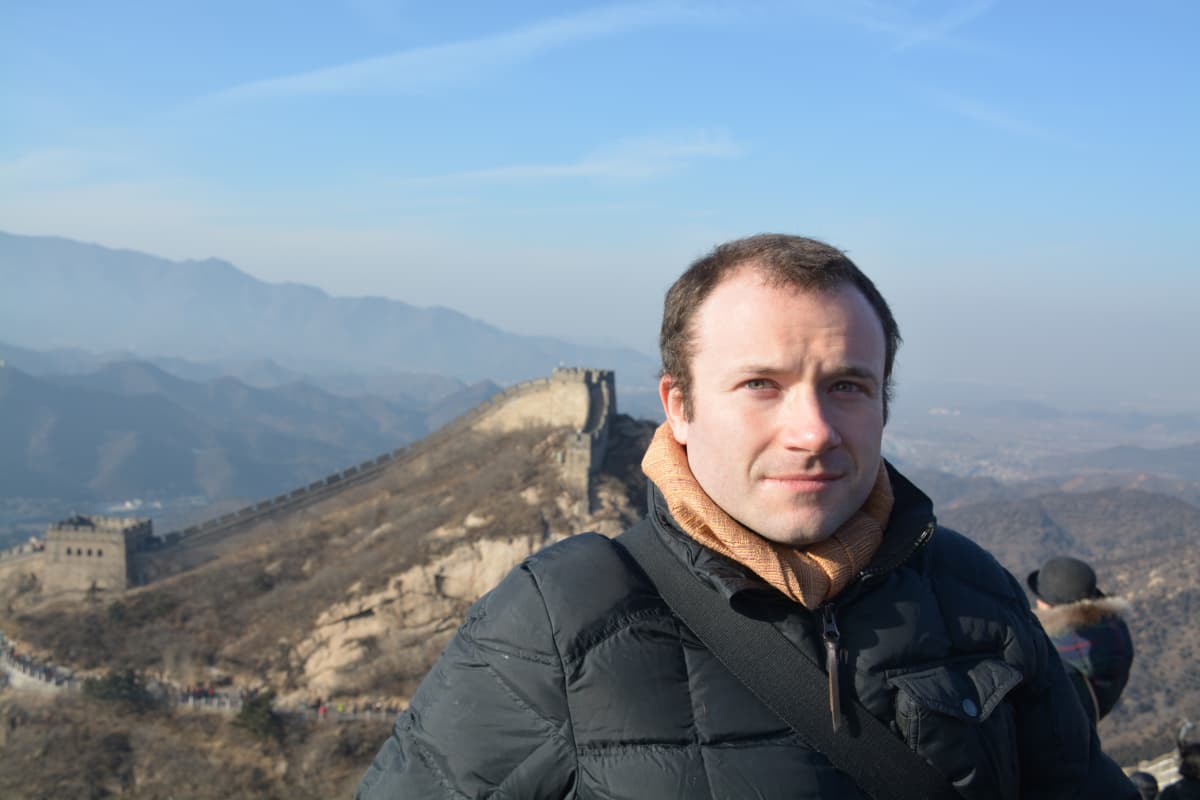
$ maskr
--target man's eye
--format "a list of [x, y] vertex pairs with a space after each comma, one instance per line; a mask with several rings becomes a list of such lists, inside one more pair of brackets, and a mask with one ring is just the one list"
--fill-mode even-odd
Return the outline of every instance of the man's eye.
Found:
[[862, 385], [848, 381], [838, 381], [833, 386], [833, 391], [838, 392], [846, 392], [857, 393], [865, 391], [864, 387]]
[[744, 383], [745, 387], [752, 390], [764, 390], [770, 388], [770, 382], [765, 379], [751, 379]]

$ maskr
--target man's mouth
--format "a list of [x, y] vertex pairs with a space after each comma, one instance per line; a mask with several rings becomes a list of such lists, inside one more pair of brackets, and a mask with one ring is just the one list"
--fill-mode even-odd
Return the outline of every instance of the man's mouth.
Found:
[[767, 484], [779, 487], [794, 492], [817, 492], [828, 489], [838, 480], [844, 477], [844, 473], [828, 472], [818, 472], [816, 473], [788, 473], [767, 475], [764, 480]]

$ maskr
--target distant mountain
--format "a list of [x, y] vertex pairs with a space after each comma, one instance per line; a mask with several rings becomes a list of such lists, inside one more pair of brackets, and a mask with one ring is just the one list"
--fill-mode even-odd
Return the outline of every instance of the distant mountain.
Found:
[[43, 351], [20, 347], [0, 341], [0, 360], [31, 375], [41, 377], [57, 377], [93, 373], [115, 363], [138, 361], [152, 365], [171, 375], [193, 382], [205, 382], [223, 377], [232, 377], [254, 388], [269, 389], [305, 382], [331, 394], [347, 397], [373, 396], [419, 406], [431, 404], [466, 390], [476, 393], [494, 391], [496, 385], [489, 381], [477, 382], [473, 388], [458, 379], [442, 375], [394, 371], [307, 373], [287, 368], [268, 358], [234, 358], [203, 362], [168, 356], [139, 358], [127, 351], [93, 352], [79, 348], [59, 349]]
[[1162, 547], [1194, 542], [1200, 537], [1200, 508], [1175, 498], [1130, 489], [1113, 489], [1087, 493], [1056, 492], [1038, 497], [996, 502], [986, 502], [939, 512], [940, 521], [967, 534], [990, 550], [1007, 566], [1022, 575], [1036, 568], [1047, 558], [1058, 555], [1072, 555], [1098, 564], [1139, 557]]
[[1051, 456], [1041, 459], [1037, 465], [1046, 472], [1069, 473], [1123, 472], [1167, 476], [1190, 481], [1200, 481], [1200, 442], [1192, 444], [1166, 448], [1148, 448], [1136, 446], [1118, 446], [1087, 453]]
[[1056, 406], [1030, 397], [1036, 392], [1030, 388], [908, 377], [901, 373], [893, 406], [893, 422], [908, 424], [936, 421], [939, 426], [961, 426], [968, 430], [975, 430], [1008, 420], [1034, 423], [1039, 432], [1045, 426], [1064, 423], [1092, 430], [1103, 430], [1130, 434], [1159, 436], [1166, 434], [1200, 436], [1200, 414], [1195, 411], [1174, 412], [1114, 407], [1107, 402], [1103, 393], [1090, 394], [1085, 403]]
[[1164, 414], [1129, 411], [1104, 413], [1077, 409], [1058, 410], [1039, 404], [989, 398], [986, 391], [968, 403], [969, 388], [958, 388], [941, 398], [920, 384], [901, 385], [895, 410], [884, 434], [884, 454], [902, 469], [930, 469], [965, 477], [986, 477], [1010, 484], [1047, 480], [1053, 482], [1084, 473], [1158, 474], [1193, 481], [1200, 480], [1200, 444], [1200, 415], [1174, 413]]
[[129, 352], [100, 354], [81, 348], [31, 349], [0, 341], [0, 360], [32, 376], [80, 374], [95, 371], [110, 362], [134, 358]]
[[152, 485], [168, 495], [206, 494], [196, 480], [197, 465], [207, 459], [224, 462], [225, 472], [254, 473], [253, 465], [238, 457], [230, 458], [229, 445], [199, 419], [160, 396], [117, 397], [105, 392], [80, 388], [68, 390], [8, 367], [0, 370], [0, 480], [8, 496], [50, 496], [71, 498], [140, 496]]
[[299, 382], [275, 389], [256, 389], [228, 376], [201, 383], [183, 380], [144, 362], [119, 362], [87, 375], [36, 377], [10, 366], [0, 369], [0, 484], [6, 497], [51, 497], [83, 501], [200, 496], [211, 500], [230, 497], [261, 497], [291, 488], [417, 439], [499, 390], [493, 383], [465, 387], [431, 404], [401, 403], [371, 397], [346, 399]]
[[28, 349], [77, 348], [131, 352], [141, 357], [166, 355], [200, 361], [265, 358], [303, 374], [396, 371], [444, 375], [470, 382], [489, 379], [503, 384], [540, 376], [563, 364], [610, 368], [618, 371], [618, 385], [645, 386], [654, 381], [656, 361], [629, 348], [589, 347], [550, 338], [511, 334], [447, 308], [423, 308], [381, 298], [339, 298], [302, 284], [266, 284], [219, 260], [174, 262], [149, 255], [49, 237], [29, 237], [0, 233], [0, 339]]
[[1145, 473], [1101, 472], [1080, 475], [1061, 481], [1058, 486], [1062, 490], [1072, 492], [1094, 492], [1109, 489], [1132, 489], [1175, 498], [1200, 508], [1200, 480], [1187, 480]]
[[966, 507], [1016, 501], [1060, 493], [1094, 493], [1109, 490], [1127, 489], [1170, 497], [1200, 508], [1200, 481], [1191, 481], [1141, 472], [1100, 472], [1072, 474], [1008, 483], [984, 476], [961, 476], [936, 470], [913, 467], [903, 469], [904, 474], [932, 498], [936, 509], [943, 513]]
[[933, 500], [935, 509], [942, 513], [965, 506], [1002, 501], [1010, 501], [1055, 492], [1060, 488], [1052, 482], [1035, 482], [1005, 483], [986, 476], [963, 476], [932, 469], [915, 467], [901, 467], [903, 473]]
[[295, 383], [275, 389], [257, 389], [228, 376], [201, 383], [181, 380], [145, 362], [122, 362], [109, 365], [90, 375], [45, 379], [61, 387], [91, 389], [129, 398], [148, 395], [160, 396], [197, 417], [210, 427], [251, 436], [269, 432], [300, 437], [347, 450], [361, 451], [364, 446], [378, 449], [381, 443], [410, 441], [428, 432], [424, 414], [414, 406], [404, 406], [374, 398], [349, 399], [335, 396], [303, 383]]

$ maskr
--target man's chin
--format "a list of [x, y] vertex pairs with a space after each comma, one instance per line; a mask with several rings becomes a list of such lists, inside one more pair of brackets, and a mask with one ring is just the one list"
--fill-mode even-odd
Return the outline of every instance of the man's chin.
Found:
[[800, 549], [827, 540], [836, 532], [838, 526], [814, 522], [810, 524], [806, 524], [760, 532], [761, 536], [771, 541]]

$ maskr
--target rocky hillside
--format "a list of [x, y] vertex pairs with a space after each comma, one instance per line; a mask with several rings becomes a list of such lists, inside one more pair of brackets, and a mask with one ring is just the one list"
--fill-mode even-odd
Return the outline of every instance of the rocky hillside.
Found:
[[[639, 516], [645, 486], [637, 465], [653, 426], [617, 416], [613, 424], [608, 458], [587, 502], [562, 487], [558, 457], [572, 431], [540, 429], [502, 435], [467, 433], [445, 447], [396, 468], [375, 482], [298, 513], [250, 529], [207, 549], [204, 565], [116, 598], [96, 597], [82, 604], [44, 604], [35, 588], [8, 598], [9, 612], [0, 623], [12, 637], [35, 652], [86, 672], [131, 668], [177, 685], [222, 681], [241, 687], [270, 686], [286, 702], [315, 697], [404, 701], [459, 622], [468, 605], [524, 556], [555, 540], [585, 529], [616, 533]], [[196, 553], [184, 550], [178, 557], [195, 562]]]
[[[94, 676], [129, 668], [171, 686], [214, 685], [233, 690], [261, 687], [276, 691], [280, 707], [293, 708], [322, 697], [328, 703], [402, 705], [458, 625], [468, 606], [526, 554], [583, 529], [616, 534], [640, 515], [645, 483], [637, 465], [654, 426], [618, 415], [612, 423], [608, 456], [588, 501], [562, 488], [558, 458], [572, 430], [538, 429], [498, 435], [468, 433], [437, 451], [395, 468], [380, 479], [298, 513], [249, 529], [206, 550], [207, 563], [119, 597], [94, 596], [81, 603], [47, 603], [32, 586], [10, 587], [0, 625], [23, 650]], [[156, 762], [155, 786], [175, 778], [190, 786], [197, 766], [181, 755], [195, 745], [209, 767], [245, 749], [244, 736], [227, 725], [204, 728], [170, 713], [157, 713], [149, 738], [123, 716], [96, 707], [70, 712], [95, 718], [85, 731], [68, 732], [49, 721], [52, 715], [16, 706], [4, 710], [16, 723], [0, 751], [0, 772], [30, 775], [41, 768], [25, 755], [54, 746], [71, 752], [64, 776], [71, 761], [118, 765], [94, 779], [117, 796], [166, 796], [138, 788], [143, 772], [122, 773], [121, 764]], [[358, 729], [333, 736], [290, 727], [283, 741], [256, 745], [258, 756], [231, 761], [237, 768], [221, 776], [220, 790], [186, 796], [340, 796], [354, 784], [325, 783], [310, 795], [288, 793], [289, 782], [310, 772], [318, 752], [355, 781], [388, 731], [381, 723], [362, 747], [338, 738], [368, 736]], [[181, 551], [180, 560], [195, 560], [195, 552]]]
[[103, 798], [217, 800], [252, 798], [259, 800], [322, 800], [349, 797], [391, 725], [381, 720], [332, 724], [311, 720], [293, 720], [279, 739], [258, 737], [234, 724], [225, 714], [152, 711], [139, 715], [72, 696], [46, 703], [0, 694], [0, 798], [42, 800]]

